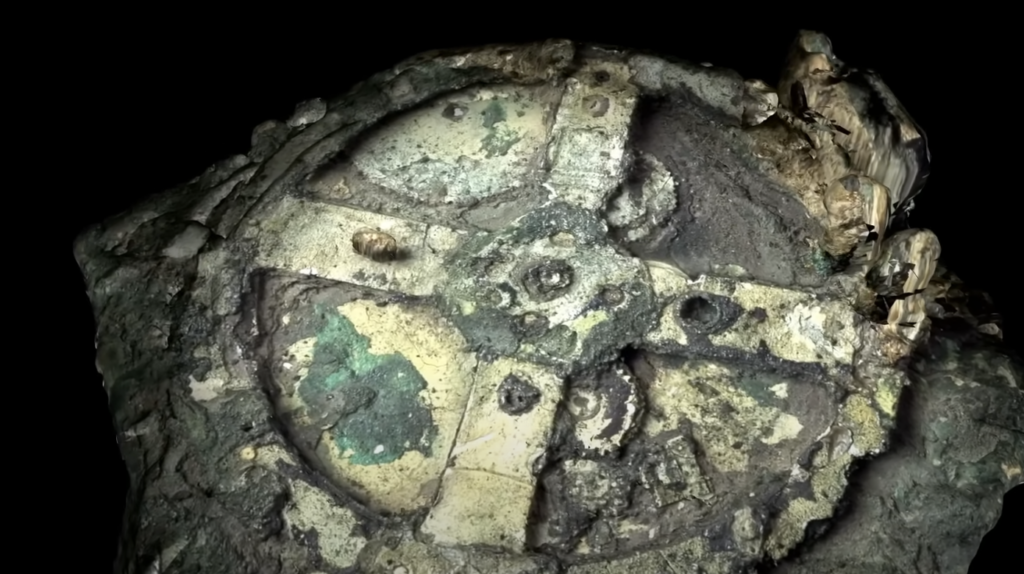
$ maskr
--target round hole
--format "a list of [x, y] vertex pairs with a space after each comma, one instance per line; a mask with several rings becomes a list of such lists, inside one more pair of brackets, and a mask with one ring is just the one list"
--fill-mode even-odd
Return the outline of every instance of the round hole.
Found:
[[453, 121], [461, 121], [468, 112], [468, 108], [464, 106], [454, 103], [449, 103], [442, 112], [442, 116], [447, 119]]
[[680, 316], [683, 320], [705, 326], [709, 326], [717, 322], [720, 316], [719, 310], [713, 303], [703, 296], [695, 296], [683, 302], [680, 308]]

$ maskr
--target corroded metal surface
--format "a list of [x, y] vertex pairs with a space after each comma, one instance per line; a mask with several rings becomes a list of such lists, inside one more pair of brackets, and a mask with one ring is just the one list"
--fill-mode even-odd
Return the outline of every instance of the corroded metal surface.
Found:
[[[938, 265], [939, 239], [926, 229], [890, 230], [893, 210], [907, 210], [928, 172], [925, 137], [877, 76], [847, 68], [821, 34], [800, 33], [777, 93], [767, 83], [723, 70], [564, 41], [423, 55], [375, 76], [337, 100], [304, 102], [287, 122], [264, 122], [253, 131], [251, 151], [82, 234], [75, 247], [98, 316], [97, 355], [134, 483], [130, 517], [121, 558], [127, 573], [156, 547], [162, 572], [202, 565], [226, 572], [500, 573], [665, 571], [744, 572], [763, 562], [782, 560], [836, 515], [854, 465], [888, 450], [914, 349], [928, 342], [930, 318], [971, 317], [973, 336], [995, 338], [997, 322], [974, 317], [957, 302], [957, 281]], [[1021, 443], [1001, 436], [984, 470], [993, 493], [1020, 482]], [[1019, 403], [1020, 366], [1007, 359], [1005, 393]], [[869, 95], [885, 103], [882, 117], [865, 112]], [[224, 563], [221, 546], [242, 557]]]

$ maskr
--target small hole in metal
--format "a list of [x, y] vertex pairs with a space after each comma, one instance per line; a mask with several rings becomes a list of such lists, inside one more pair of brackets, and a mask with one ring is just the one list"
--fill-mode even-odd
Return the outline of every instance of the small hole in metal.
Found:
[[709, 325], [713, 324], [719, 319], [720, 313], [717, 307], [710, 301], [706, 298], [701, 296], [695, 296], [683, 302], [680, 309], [680, 317], [684, 320], [704, 325]]

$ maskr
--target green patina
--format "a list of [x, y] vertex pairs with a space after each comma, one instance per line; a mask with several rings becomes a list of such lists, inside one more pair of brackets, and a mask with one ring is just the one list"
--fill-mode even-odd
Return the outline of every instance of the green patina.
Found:
[[812, 248], [808, 256], [810, 264], [820, 276], [827, 277], [841, 270], [848, 262], [850, 256], [842, 257], [835, 257], [826, 252], [825, 250], [819, 247]]
[[493, 99], [490, 104], [483, 110], [483, 126], [488, 129], [488, 133], [481, 142], [482, 147], [488, 158], [507, 154], [511, 147], [521, 140], [521, 135], [506, 124], [507, 115], [506, 111], [502, 104]]
[[511, 147], [521, 140], [521, 136], [514, 130], [504, 125], [500, 125], [490, 130], [488, 134], [482, 141], [482, 146], [488, 158], [507, 154]]
[[368, 338], [358, 333], [351, 322], [332, 308], [318, 306], [317, 312], [321, 320], [308, 373], [299, 386], [299, 395], [307, 406], [313, 420], [329, 419], [334, 422], [331, 433], [341, 452], [350, 452], [349, 462], [362, 465], [384, 464], [396, 460], [409, 450], [416, 450], [429, 457], [437, 432], [430, 410], [419, 398], [420, 391], [426, 388], [426, 382], [410, 361], [400, 354], [377, 355], [370, 352]]
[[483, 126], [488, 129], [492, 129], [498, 123], [503, 122], [508, 118], [505, 110], [501, 103], [496, 99], [492, 99], [485, 109], [481, 112], [483, 116]]
[[772, 373], [756, 371], [740, 370], [731, 378], [735, 387], [754, 400], [760, 405], [772, 408], [785, 408], [786, 402], [775, 395], [771, 388], [776, 385], [791, 382]]

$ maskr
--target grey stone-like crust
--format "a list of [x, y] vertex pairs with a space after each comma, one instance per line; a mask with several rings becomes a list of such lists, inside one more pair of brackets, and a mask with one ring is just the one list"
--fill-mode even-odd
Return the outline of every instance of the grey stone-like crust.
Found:
[[1022, 362], [1001, 349], [999, 320], [939, 262], [939, 238], [928, 230], [890, 228], [924, 186], [930, 162], [925, 135], [878, 76], [845, 65], [821, 33], [800, 32], [776, 88], [730, 71], [564, 40], [424, 54], [370, 78], [338, 99], [301, 102], [290, 119], [257, 125], [250, 150], [83, 232], [74, 247], [95, 311], [97, 356], [131, 481], [117, 572], [332, 573], [744, 573], [963, 572], [996, 519], [1002, 494], [1023, 481], [1024, 406]]

